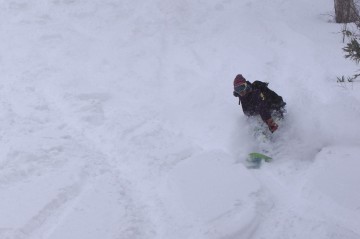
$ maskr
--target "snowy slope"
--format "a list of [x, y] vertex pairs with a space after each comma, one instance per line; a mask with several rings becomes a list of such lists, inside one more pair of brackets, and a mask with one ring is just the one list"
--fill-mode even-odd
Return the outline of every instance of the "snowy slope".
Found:
[[[357, 68], [343, 58], [340, 26], [332, 22], [333, 7], [331, 1], [259, 0], [166, 1], [112, 0], [53, 0], [49, 1], [3, 0], [0, 4], [0, 69], [1, 73], [0, 90], [0, 239], [50, 239], [182, 238], [317, 238], [360, 239], [359, 148], [360, 87], [356, 84], [342, 85], [336, 84], [336, 76], [352, 74]], [[272, 143], [261, 144], [253, 137], [252, 124], [243, 115], [232, 93], [232, 79], [240, 72], [250, 81], [261, 80], [270, 82], [270, 87], [283, 96], [288, 106], [287, 120], [280, 125]], [[267, 148], [275, 159], [258, 170], [248, 170], [243, 164], [247, 153]]]

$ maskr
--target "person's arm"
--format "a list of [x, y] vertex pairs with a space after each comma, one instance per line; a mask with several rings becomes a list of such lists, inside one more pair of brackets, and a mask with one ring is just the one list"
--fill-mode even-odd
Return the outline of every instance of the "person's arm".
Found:
[[264, 122], [268, 125], [269, 129], [272, 133], [277, 130], [278, 126], [274, 121], [271, 116], [271, 114], [266, 102], [265, 96], [261, 93], [260, 93], [258, 98], [259, 108], [259, 112], [261, 117]]
[[259, 92], [256, 97], [256, 102], [258, 106], [258, 110], [261, 117], [264, 122], [266, 123], [267, 120], [271, 118], [271, 116], [270, 112], [266, 103], [266, 99], [264, 95], [260, 92]]
[[272, 133], [274, 132], [278, 129], [278, 125], [274, 122], [272, 118], [271, 118], [266, 121], [266, 122], [269, 128], [269, 129]]

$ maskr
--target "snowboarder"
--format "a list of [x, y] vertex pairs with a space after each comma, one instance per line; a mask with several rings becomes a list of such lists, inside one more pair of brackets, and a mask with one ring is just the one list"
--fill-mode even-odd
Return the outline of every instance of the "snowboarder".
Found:
[[282, 97], [278, 95], [273, 91], [268, 88], [268, 83], [263, 82], [259, 81], [255, 81], [251, 83], [244, 78], [241, 74], [238, 74], [234, 80], [234, 90], [233, 94], [235, 97], [239, 97], [239, 104], [241, 103], [243, 111], [246, 116], [253, 116], [260, 115], [261, 119], [266, 123], [269, 129], [272, 133], [276, 131], [279, 127], [272, 117], [282, 119], [285, 112], [285, 107], [286, 103], [283, 101]]

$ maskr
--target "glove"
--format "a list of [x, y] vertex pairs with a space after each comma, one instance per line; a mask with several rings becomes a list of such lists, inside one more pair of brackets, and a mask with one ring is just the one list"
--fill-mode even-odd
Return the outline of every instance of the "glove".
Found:
[[274, 122], [272, 118], [271, 118], [266, 121], [266, 122], [270, 131], [273, 133], [274, 132], [278, 129], [278, 125]]
[[238, 93], [234, 91], [233, 94], [235, 97], [239, 97], [239, 94]]

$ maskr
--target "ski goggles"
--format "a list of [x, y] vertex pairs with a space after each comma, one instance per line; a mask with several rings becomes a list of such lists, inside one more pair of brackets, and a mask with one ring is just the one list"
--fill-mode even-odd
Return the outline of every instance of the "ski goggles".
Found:
[[236, 91], [234, 92], [240, 93], [238, 94], [243, 93], [247, 90], [248, 86], [247, 83], [243, 83], [243, 84], [236, 86], [234, 90]]

